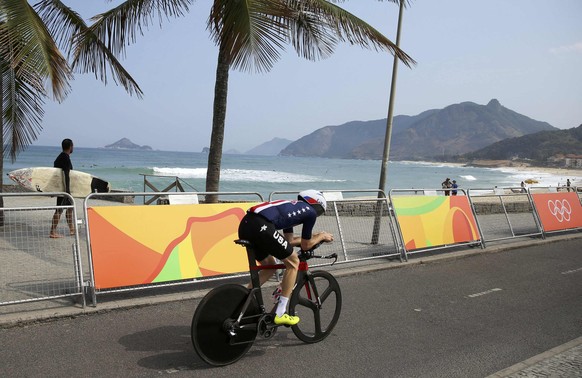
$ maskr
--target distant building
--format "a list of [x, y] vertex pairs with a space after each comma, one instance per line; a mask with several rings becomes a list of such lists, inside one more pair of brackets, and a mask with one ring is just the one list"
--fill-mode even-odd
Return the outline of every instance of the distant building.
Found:
[[557, 154], [549, 158], [548, 157], [548, 162], [561, 166], [569, 168], [582, 168], [582, 155], [568, 154]]

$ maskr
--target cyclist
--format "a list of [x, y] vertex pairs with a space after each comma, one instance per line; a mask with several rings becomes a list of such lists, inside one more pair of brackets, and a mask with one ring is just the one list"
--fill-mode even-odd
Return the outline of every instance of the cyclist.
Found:
[[[326, 232], [312, 233], [317, 217], [325, 212], [327, 204], [322, 192], [314, 190], [300, 191], [297, 201], [283, 200], [262, 203], [250, 208], [241, 221], [238, 232], [240, 238], [248, 240], [253, 244], [257, 260], [263, 265], [276, 265], [275, 257], [283, 262], [286, 268], [281, 283], [281, 293], [274, 320], [276, 325], [295, 325], [300, 321], [299, 317], [288, 315], [287, 310], [287, 304], [297, 277], [299, 262], [297, 254], [293, 253], [293, 247], [299, 246], [306, 251], [311, 249], [320, 242], [333, 242], [333, 235]], [[259, 272], [259, 277], [261, 285], [272, 277], [277, 270], [266, 269]], [[292, 227], [302, 225], [301, 236], [295, 236]]]

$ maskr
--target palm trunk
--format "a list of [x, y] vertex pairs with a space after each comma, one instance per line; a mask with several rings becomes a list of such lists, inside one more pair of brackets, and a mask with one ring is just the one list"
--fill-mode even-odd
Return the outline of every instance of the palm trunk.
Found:
[[[215, 87], [215, 91], [213, 111], [213, 118], [212, 129], [207, 168], [206, 187], [206, 192], [218, 192], [219, 188], [221, 164], [224, 136], [227, 103], [228, 83], [230, 65], [226, 57], [220, 47], [218, 58]], [[206, 195], [206, 203], [216, 203], [218, 199], [218, 195]]]
[[[0, 194], [3, 192], [3, 181], [4, 143], [4, 128], [3, 105], [3, 101], [2, 94], [4, 93], [3, 88], [3, 71], [2, 62], [0, 62], [0, 153], [1, 151], [0, 160]], [[0, 226], [4, 226], [4, 211], [0, 211]], [[0, 195], [0, 204], [0, 208], [4, 208], [4, 197]]]

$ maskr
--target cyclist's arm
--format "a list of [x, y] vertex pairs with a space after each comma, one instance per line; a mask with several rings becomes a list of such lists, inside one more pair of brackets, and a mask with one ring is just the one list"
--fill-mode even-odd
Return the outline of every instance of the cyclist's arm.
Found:
[[319, 233], [313, 234], [311, 238], [309, 239], [300, 239], [300, 245], [302, 250], [306, 251], [310, 250], [316, 245], [322, 242], [332, 242], [334, 239], [332, 234], [327, 232], [321, 232]]
[[324, 242], [331, 242], [334, 240], [332, 234], [325, 232], [313, 233], [311, 239], [304, 239], [291, 233], [284, 234], [286, 239], [292, 246], [297, 247], [301, 247], [302, 250], [307, 251], [313, 248], [317, 244]]

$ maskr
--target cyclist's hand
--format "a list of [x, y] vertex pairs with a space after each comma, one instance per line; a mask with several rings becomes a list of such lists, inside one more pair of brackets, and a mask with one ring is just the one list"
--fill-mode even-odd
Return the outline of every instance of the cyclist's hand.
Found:
[[317, 236], [320, 236], [322, 241], [327, 243], [332, 242], [333, 242], [334, 238], [332, 234], [327, 232], [322, 232]]

